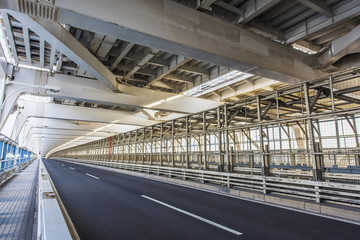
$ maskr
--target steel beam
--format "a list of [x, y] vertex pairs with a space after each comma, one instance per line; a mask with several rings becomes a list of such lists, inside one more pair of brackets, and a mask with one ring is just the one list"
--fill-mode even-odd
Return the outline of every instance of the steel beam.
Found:
[[135, 44], [131, 43], [125, 42], [127, 43], [123, 43], [120, 49], [120, 53], [110, 67], [110, 69], [111, 71], [115, 69], [121, 61], [124, 58], [134, 45]]
[[10, 22], [10, 18], [9, 14], [5, 11], [1, 11], [1, 13], [4, 25], [10, 46], [11, 50], [10, 53], [12, 53], [12, 56], [16, 65], [17, 63], [18, 65], [19, 61], [17, 51], [13, 34], [12, 30], [12, 26]]
[[299, 2], [312, 9], [321, 14], [326, 16], [326, 17], [330, 18], [333, 16], [332, 9], [328, 6], [327, 6], [325, 2], [317, 0], [296, 0]]
[[319, 18], [312, 18], [300, 24], [295, 28], [288, 31], [285, 34], [286, 43], [289, 44], [293, 43], [302, 39], [311, 37], [311, 36], [323, 31], [333, 28], [340, 25], [344, 22], [355, 17], [360, 15], [360, 2], [356, 0], [352, 0], [347, 2], [343, 5], [333, 10], [334, 17], [330, 18], [324, 16]]
[[[166, 0], [160, 1], [155, 0], [123, 1], [115, 4], [109, 0], [100, 3], [94, 0], [88, 1], [83, 0], [77, 1], [64, 0], [56, 3], [59, 7], [58, 21], [83, 29], [113, 35], [120, 39], [153, 48], [162, 50], [212, 63], [241, 71], [252, 69], [251, 73], [286, 82], [298, 82], [305, 79], [313, 79], [323, 74], [311, 68], [308, 56], [297, 51], [288, 46], [282, 45], [257, 35], [245, 29], [239, 28], [220, 20], [184, 6], [173, 1]], [[136, 8], [136, 14], [133, 13]]]
[[256, 17], [274, 6], [280, 2], [282, 0], [249, 0], [251, 1], [246, 1], [242, 7], [246, 9], [245, 10], [243, 14], [239, 16], [241, 16], [238, 21], [238, 23], [246, 23], [250, 21]]
[[192, 60], [192, 59], [181, 56], [179, 56], [175, 55], [170, 61], [170, 62], [169, 66], [165, 66], [161, 68], [158, 70], [155, 78], [149, 81], [147, 85], [150, 85], [155, 82], [165, 77], [173, 72], [178, 68]]
[[329, 49], [322, 54], [319, 58], [319, 67], [323, 68], [328, 66], [334, 63], [346, 55], [350, 52], [360, 47], [360, 25], [358, 25], [352, 30], [348, 33], [341, 37], [333, 41], [329, 47]]

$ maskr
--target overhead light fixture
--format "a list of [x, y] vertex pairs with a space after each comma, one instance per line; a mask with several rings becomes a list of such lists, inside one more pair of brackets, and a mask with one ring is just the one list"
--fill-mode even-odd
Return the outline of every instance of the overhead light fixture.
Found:
[[97, 132], [104, 129], [105, 128], [107, 127], [105, 126], [98, 128], [94, 130], [93, 131], [93, 132]]
[[166, 100], [162, 100], [155, 102], [144, 106], [145, 108], [149, 108], [159, 105], [165, 101]]
[[216, 91], [216, 90], [235, 83], [251, 77], [255, 75], [248, 73], [235, 70], [234, 70], [205, 83], [191, 89], [185, 92], [184, 91], [184, 95], [195, 97], [197, 97], [201, 96], [210, 92]]
[[17, 67], [22, 68], [30, 69], [34, 70], [41, 71], [51, 72], [51, 70], [47, 68], [45, 68], [29, 65], [19, 63], [17, 66]]
[[171, 97], [164, 99], [166, 100], [159, 100], [159, 101], [143, 106], [146, 108], [150, 108], [161, 104], [162, 103], [171, 101], [177, 99], [181, 97], [183, 97], [183, 95], [176, 95]]
[[180, 94], [173, 96], [166, 99], [165, 101], [171, 101], [177, 99], [181, 97], [183, 97], [183, 95], [178, 95]]
[[295, 43], [291, 45], [293, 46], [292, 47], [297, 50], [308, 54], [311, 55], [318, 53], [318, 51], [315, 51], [311, 49], [301, 45]]
[[25, 101], [39, 102], [44, 103], [49, 103], [53, 101], [53, 98], [52, 97], [42, 96], [26, 94], [27, 95], [23, 95], [18, 99]]

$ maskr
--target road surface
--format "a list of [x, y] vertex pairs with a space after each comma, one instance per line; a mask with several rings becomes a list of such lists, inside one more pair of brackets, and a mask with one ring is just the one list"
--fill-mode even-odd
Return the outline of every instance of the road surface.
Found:
[[360, 226], [353, 224], [330, 219], [248, 201], [183, 187], [141, 178], [58, 160], [44, 160], [45, 165], [72, 220], [81, 239], [89, 240], [94, 239], [142, 239], [169, 239], [173, 240], [180, 239], [214, 239], [218, 240], [235, 239], [288, 240], [293, 239], [300, 240], [311, 239], [342, 240], [360, 239]]

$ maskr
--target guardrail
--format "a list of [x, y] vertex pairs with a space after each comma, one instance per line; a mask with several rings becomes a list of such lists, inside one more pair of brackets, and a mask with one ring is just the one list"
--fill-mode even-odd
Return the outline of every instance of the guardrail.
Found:
[[[14, 176], [15, 172], [25, 169], [28, 165], [32, 163], [35, 159], [31, 159], [33, 160], [28, 160], [25, 162], [20, 164], [21, 161], [18, 161], [18, 163], [13, 165], [13, 166], [1, 169], [1, 170], [5, 170], [1, 172], [0, 173], [0, 185], [2, 185], [3, 184], [13, 176]], [[2, 161], [0, 162], [12, 161], [16, 161], [21, 159], [15, 159], [11, 160]]]
[[296, 179], [256, 175], [244, 174], [220, 172], [201, 170], [180, 168], [157, 166], [112, 162], [108, 162], [92, 160], [87, 160], [60, 158], [67, 160], [83, 163], [127, 170], [159, 175], [187, 180], [197, 181], [203, 183], [209, 183], [221, 185], [230, 188], [236, 188], [253, 190], [266, 194], [271, 193], [275, 193], [303, 199], [308, 199], [316, 201], [318, 203], [323, 202], [342, 203], [360, 207], [360, 184], [354, 184], [331, 182], [314, 181], [310, 180]]

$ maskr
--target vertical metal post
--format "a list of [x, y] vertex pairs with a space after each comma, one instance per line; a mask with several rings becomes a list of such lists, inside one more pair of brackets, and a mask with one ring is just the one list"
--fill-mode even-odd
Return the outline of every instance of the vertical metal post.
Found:
[[313, 180], [318, 181], [322, 180], [322, 171], [320, 167], [320, 164], [316, 161], [318, 160], [316, 156], [317, 152], [316, 144], [315, 140], [314, 135], [313, 123], [311, 117], [311, 112], [309, 95], [309, 91], [307, 83], [304, 83], [304, 93], [305, 97], [306, 111], [309, 118], [307, 119], [308, 130], [310, 141], [311, 152], [310, 153], [312, 158], [313, 172]]
[[122, 136], [122, 161], [124, 164], [125, 160], [125, 146], [126, 142], [125, 141], [125, 133], [123, 133]]
[[260, 153], [262, 157], [262, 175], [267, 176], [265, 175], [269, 175], [269, 167], [266, 160], [267, 160], [266, 155], [269, 154], [265, 152], [263, 134], [262, 118], [261, 109], [261, 101], [260, 96], [257, 96], [257, 112], [259, 124], [259, 129], [260, 147]]
[[135, 159], [135, 164], [137, 164], [138, 156], [138, 150], [137, 152], [138, 148], [138, 140], [137, 142], [138, 136], [138, 131], [139, 133], [138, 128], [135, 132], [135, 140], [134, 149], [135, 147], [134, 151]]
[[203, 112], [203, 117], [202, 115], [203, 119], [203, 169], [206, 170], [207, 168], [207, 142], [206, 125], [206, 112]]
[[144, 165], [145, 157], [145, 139], [146, 129], [144, 126], [143, 131], [142, 146], [142, 151], [141, 164]]
[[162, 166], [163, 150], [164, 141], [163, 136], [163, 123], [160, 123], [160, 164], [158, 165]]
[[189, 158], [190, 150], [190, 146], [189, 139], [190, 141], [189, 132], [189, 117], [187, 116], [185, 117], [186, 123], [186, 166], [184, 167], [189, 168]]
[[228, 120], [228, 114], [227, 105], [225, 105], [223, 109], [224, 109], [224, 127], [226, 128], [224, 132], [225, 136], [225, 142], [226, 140], [225, 147], [226, 155], [227, 167], [226, 171], [228, 172], [232, 172], [232, 165], [231, 161], [232, 157], [232, 152], [230, 152], [229, 133], [228, 129], [229, 125]]
[[120, 135], [117, 135], [117, 142], [116, 146], [117, 150], [116, 152], [117, 152], [116, 158], [116, 162], [119, 162], [120, 150]]
[[[353, 129], [355, 139], [356, 147], [359, 148], [359, 142], [357, 128], [355, 115], [352, 115], [351, 117], [352, 121]], [[356, 153], [355, 156], [355, 164], [356, 166], [360, 166], [360, 155]]]
[[171, 128], [172, 128], [171, 132], [172, 136], [172, 147], [171, 156], [172, 154], [171, 159], [171, 166], [174, 167], [175, 157], [175, 128], [174, 130], [175, 126], [174, 120], [172, 120]]
[[[334, 95], [333, 84], [333, 80], [332, 76], [329, 76], [329, 84], [330, 90], [331, 102], [332, 110], [334, 113], [335, 109]], [[338, 122], [338, 118], [336, 114], [334, 119], [335, 123], [336, 136], [337, 144], [337, 151], [340, 152], [340, 142], [339, 135]], [[336, 156], [334, 153], [334, 162], [336, 165]]]
[[219, 106], [217, 110], [217, 114], [218, 132], [218, 141], [219, 147], [218, 145], [219, 157], [219, 162], [218, 171], [222, 172], [223, 170], [224, 172], [224, 160], [223, 151], [222, 134], [222, 126], [221, 119], [222, 121], [221, 114], [221, 109]]
[[150, 165], [152, 165], [153, 150], [153, 126], [151, 126], [151, 131], [150, 140], [151, 138], [150, 143], [150, 158], [149, 162], [150, 160]]

